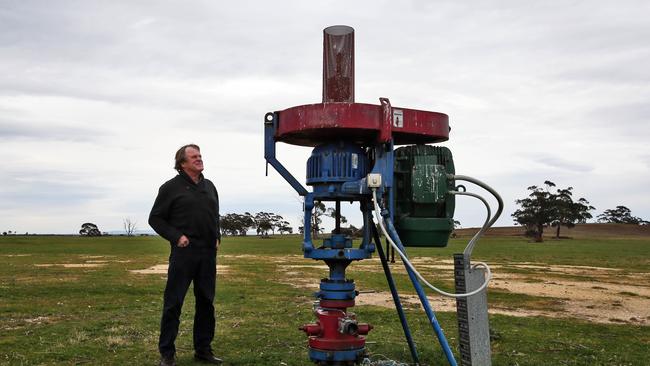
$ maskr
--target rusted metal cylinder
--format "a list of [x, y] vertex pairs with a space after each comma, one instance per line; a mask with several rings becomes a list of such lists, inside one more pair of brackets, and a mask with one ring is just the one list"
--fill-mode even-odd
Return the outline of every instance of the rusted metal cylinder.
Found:
[[323, 30], [324, 35], [323, 48], [323, 95], [322, 99], [323, 103], [337, 102], [354, 103], [354, 28], [343, 25], [329, 26]]

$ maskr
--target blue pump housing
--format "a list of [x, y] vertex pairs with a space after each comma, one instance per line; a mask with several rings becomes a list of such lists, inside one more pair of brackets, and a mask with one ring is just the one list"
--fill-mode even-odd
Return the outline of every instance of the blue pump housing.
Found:
[[369, 173], [369, 162], [364, 149], [355, 144], [347, 142], [339, 142], [320, 145], [315, 148], [307, 162], [306, 175], [306, 180], [307, 184], [313, 186], [314, 192], [317, 196], [322, 195], [337, 195], [341, 193], [341, 185], [346, 182], [361, 180]]

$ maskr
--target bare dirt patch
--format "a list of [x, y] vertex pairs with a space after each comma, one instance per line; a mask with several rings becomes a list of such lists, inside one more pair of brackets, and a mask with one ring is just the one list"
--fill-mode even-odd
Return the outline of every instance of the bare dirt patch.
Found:
[[233, 259], [250, 259], [268, 262], [269, 261], [281, 262], [285, 262], [291, 260], [303, 260], [305, 257], [298, 255], [286, 255], [282, 256], [282, 259], [277, 259], [277, 257], [268, 256], [262, 255], [243, 254], [239, 255], [219, 255], [220, 258]]
[[294, 268], [292, 269], [307, 268], [320, 269], [329, 270], [329, 267], [326, 265], [285, 265], [284, 268]]
[[32, 323], [39, 324], [46, 322], [50, 320], [50, 318], [45, 316], [39, 316], [39, 317], [24, 319], [24, 322], [28, 323]]
[[96, 268], [105, 266], [111, 263], [128, 263], [132, 260], [121, 260], [99, 259], [88, 259], [91, 258], [104, 258], [107, 256], [88, 256], [82, 255], [81, 258], [85, 258], [84, 263], [44, 263], [32, 264], [36, 267], [52, 267], [75, 268]]
[[130, 270], [129, 272], [136, 274], [167, 274], [168, 268], [168, 264], [159, 264], [148, 268], [139, 270]]
[[34, 266], [39, 267], [51, 267], [58, 266], [66, 268], [92, 268], [101, 267], [106, 265], [106, 263], [46, 263], [44, 264], [34, 264]]
[[14, 330], [23, 328], [29, 326], [36, 326], [46, 324], [50, 324], [55, 322], [59, 319], [53, 317], [45, 316], [38, 316], [31, 318], [4, 318], [0, 324], [0, 330]]
[[[381, 291], [383, 292], [361, 292], [357, 297], [355, 301], [357, 306], [362, 305], [369, 305], [380, 306], [394, 309], [395, 307], [391, 293]], [[454, 299], [440, 296], [434, 297], [428, 297], [431, 306], [437, 311], [456, 311], [456, 303]], [[403, 306], [421, 306], [417, 295], [400, 295], [400, 301]]]
[[277, 270], [283, 274], [282, 279], [280, 283], [292, 286], [292, 287], [313, 290], [319, 288], [319, 280], [317, 276], [296, 270], [297, 269], [314, 268], [318, 268], [326, 270], [329, 268], [325, 265], [283, 265], [277, 267]]
[[[650, 273], [627, 273], [621, 269], [584, 266], [552, 265], [536, 263], [510, 263], [493, 265], [493, 278], [490, 284], [490, 289], [547, 299], [552, 306], [545, 310], [542, 305], [532, 303], [516, 308], [494, 301], [490, 302], [490, 313], [524, 317], [539, 316], [558, 318], [575, 318], [598, 323], [627, 323], [641, 325], [650, 325], [650, 286], [637, 279], [650, 279]], [[327, 266], [315, 265], [283, 265], [276, 267], [283, 275], [282, 283], [311, 290], [318, 288], [319, 280], [314, 274], [301, 271], [301, 269], [315, 268], [327, 270]], [[452, 261], [432, 258], [416, 258], [412, 260], [418, 269], [434, 270], [438, 279], [451, 279], [453, 275]], [[356, 299], [357, 305], [371, 305], [395, 308], [390, 292], [362, 292]], [[434, 295], [428, 299], [436, 311], [455, 311], [456, 307], [455, 299]], [[350, 267], [354, 272], [382, 272], [381, 267], [371, 259]], [[405, 306], [420, 306], [417, 295], [401, 295], [400, 299]], [[404, 272], [403, 266], [395, 265], [390, 269], [396, 273]], [[518, 273], [518, 270], [526, 270], [531, 273]]]
[[109, 258], [115, 256], [91, 255], [80, 255], [79, 258], [83, 260], [83, 263], [46, 263], [34, 264], [34, 266], [39, 267], [53, 267], [58, 266], [66, 268], [93, 268], [102, 267], [111, 263], [127, 263], [131, 260], [114, 260]]
[[[129, 272], [136, 274], [164, 274], [166, 275], [168, 271], [168, 264], [159, 264], [148, 268], [139, 270], [130, 270]], [[229, 265], [217, 265], [217, 274], [225, 274], [229, 272]]]
[[64, 277], [48, 276], [25, 276], [15, 277], [14, 279], [16, 283], [27, 284], [41, 284], [50, 283], [65, 282], [69, 282], [78, 281], [79, 277], [66, 274]]
[[[506, 290], [512, 293], [520, 293], [535, 296], [559, 299], [559, 304], [563, 311], [559, 312], [553, 311], [536, 311], [541, 315], [556, 317], [570, 316], [601, 323], [626, 322], [646, 324], [650, 316], [650, 288], [646, 287], [630, 285], [622, 285], [618, 283], [608, 283], [605, 278], [600, 277], [597, 282], [589, 281], [580, 281], [554, 278], [548, 281], [530, 283], [530, 276], [498, 275], [497, 273], [490, 287]], [[520, 312], [516, 309], [501, 309], [510, 312]]]
[[[650, 226], [644, 225], [615, 224], [611, 223], [604, 224], [599, 223], [590, 223], [586, 224], [578, 224], [572, 229], [562, 228], [561, 236], [580, 238], [597, 236], [602, 237], [650, 237]], [[514, 226], [512, 227], [495, 227], [491, 228], [486, 232], [485, 236], [519, 236], [523, 237], [525, 229], [520, 226]], [[457, 236], [461, 237], [469, 237], [475, 234], [480, 228], [456, 229]], [[545, 230], [544, 235], [545, 239], [553, 240], [555, 234], [555, 230]]]
[[0, 256], [7, 257], [24, 257], [31, 256], [31, 254], [2, 254], [4, 255], [0, 255]]

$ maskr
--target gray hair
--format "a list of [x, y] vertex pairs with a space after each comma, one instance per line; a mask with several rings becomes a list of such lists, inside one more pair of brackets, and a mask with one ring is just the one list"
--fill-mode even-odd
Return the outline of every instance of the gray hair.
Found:
[[189, 146], [195, 149], [200, 151], [200, 147], [198, 145], [194, 144], [187, 144], [178, 149], [178, 150], [175, 155], [175, 164], [174, 169], [178, 171], [182, 170], [182, 168], [181, 164], [186, 161], [186, 150]]

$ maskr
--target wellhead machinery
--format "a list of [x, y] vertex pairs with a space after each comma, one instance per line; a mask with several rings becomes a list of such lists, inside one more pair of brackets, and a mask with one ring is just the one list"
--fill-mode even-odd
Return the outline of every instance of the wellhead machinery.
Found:
[[[392, 106], [388, 98], [379, 98], [379, 104], [355, 103], [354, 28], [338, 25], [324, 28], [322, 103], [302, 105], [266, 114], [264, 118], [265, 140], [265, 159], [304, 199], [304, 235], [302, 249], [305, 258], [324, 261], [329, 269], [329, 276], [321, 280], [314, 307], [315, 322], [299, 326], [308, 335], [309, 357], [317, 365], [353, 365], [361, 363], [369, 356], [366, 346], [366, 337], [374, 326], [360, 322], [352, 311], [358, 293], [354, 280], [346, 277], [346, 269], [352, 262], [368, 259], [377, 251], [414, 364], [421, 363], [391, 271], [387, 256], [389, 250], [399, 255], [448, 363], [455, 366], [457, 362], [425, 293], [425, 286], [443, 295], [456, 298], [459, 332], [459, 359], [461, 365], [489, 365], [491, 361], [486, 288], [491, 276], [489, 266], [483, 262], [470, 263], [471, 254], [479, 238], [496, 220], [502, 211], [503, 203], [497, 192], [478, 179], [456, 173], [451, 151], [446, 147], [432, 145], [449, 139], [449, 119], [447, 114]], [[461, 195], [477, 198], [486, 206], [487, 214], [484, 225], [468, 243], [463, 253], [454, 254], [455, 293], [446, 292], [430, 284], [417, 270], [408, 257], [405, 247], [445, 247], [454, 228], [455, 197]], [[306, 164], [306, 188], [283, 166], [276, 156], [276, 146], [278, 142], [314, 148]], [[335, 205], [335, 230], [317, 246], [312, 239], [312, 216], [317, 202], [329, 202]], [[357, 245], [341, 231], [340, 206], [342, 202], [358, 202], [363, 220], [362, 237]], [[493, 215], [489, 203], [482, 196], [468, 191], [459, 181], [469, 182], [488, 191], [495, 197], [498, 207]], [[386, 241], [386, 250], [382, 247], [381, 236]]]

